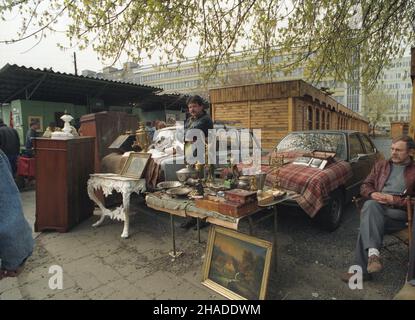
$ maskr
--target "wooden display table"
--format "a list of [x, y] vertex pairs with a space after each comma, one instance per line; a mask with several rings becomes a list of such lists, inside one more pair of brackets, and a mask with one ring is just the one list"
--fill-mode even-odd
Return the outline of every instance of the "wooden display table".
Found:
[[[187, 217], [193, 217], [198, 219], [197, 227], [199, 224], [199, 219], [204, 220], [209, 223], [238, 231], [240, 222], [244, 219], [248, 219], [249, 225], [249, 234], [252, 235], [255, 225], [267, 218], [274, 215], [274, 243], [276, 243], [277, 219], [277, 211], [276, 206], [277, 204], [292, 198], [292, 196], [288, 195], [280, 199], [274, 201], [264, 206], [260, 206], [255, 210], [242, 217], [235, 217], [224, 215], [214, 211], [212, 211], [197, 207], [194, 200], [179, 198], [172, 198], [164, 193], [160, 192], [153, 193], [148, 193], [146, 197], [146, 205], [153, 209], [170, 214], [171, 224], [172, 242], [173, 250], [171, 254], [174, 258], [178, 256], [175, 243], [175, 239], [174, 216]], [[270, 214], [266, 215], [255, 221], [252, 219], [253, 215], [266, 208], [270, 208], [273, 207], [274, 209]], [[198, 226], [198, 240], [200, 244], [200, 230]]]

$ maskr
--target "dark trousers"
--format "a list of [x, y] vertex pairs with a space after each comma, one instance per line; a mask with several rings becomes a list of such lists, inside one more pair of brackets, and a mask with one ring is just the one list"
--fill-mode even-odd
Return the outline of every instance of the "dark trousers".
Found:
[[18, 155], [7, 155], [7, 157], [9, 161], [12, 171], [13, 176], [15, 176], [17, 171], [17, 161]]
[[360, 228], [355, 253], [356, 264], [361, 266], [363, 270], [363, 273], [367, 273], [368, 255], [368, 248], [375, 248], [379, 250], [382, 246], [384, 234], [391, 233], [404, 229], [406, 227], [407, 217], [406, 211], [398, 209], [393, 209], [381, 204], [374, 200], [369, 200], [365, 202], [361, 211], [360, 224]]

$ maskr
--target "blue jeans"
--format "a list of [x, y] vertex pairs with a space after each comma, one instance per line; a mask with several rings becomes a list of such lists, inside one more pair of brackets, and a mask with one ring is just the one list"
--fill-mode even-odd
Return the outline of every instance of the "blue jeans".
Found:
[[34, 242], [31, 229], [23, 214], [23, 209], [19, 191], [14, 181], [9, 160], [5, 154], [0, 149], [0, 238], [0, 268], [8, 270], [16, 270], [31, 254], [33, 250]]

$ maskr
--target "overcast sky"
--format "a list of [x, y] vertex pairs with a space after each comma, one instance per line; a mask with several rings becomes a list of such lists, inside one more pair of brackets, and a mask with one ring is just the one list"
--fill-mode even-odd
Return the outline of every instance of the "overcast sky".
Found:
[[[97, 55], [91, 48], [81, 51], [76, 48], [70, 48], [65, 51], [61, 50], [57, 45], [57, 42], [67, 47], [69, 46], [69, 42], [62, 31], [54, 34], [47, 34], [47, 38], [43, 39], [39, 44], [33, 47], [39, 40], [32, 38], [12, 44], [7, 44], [0, 43], [0, 68], [8, 63], [23, 66], [43, 69], [52, 67], [54, 71], [70, 73], [74, 73], [73, 52], [76, 51], [77, 61], [78, 73], [85, 69], [96, 71], [102, 71], [103, 65], [99, 60]], [[15, 37], [20, 25], [20, 19], [16, 16], [11, 16], [5, 21], [0, 21], [0, 40], [7, 40]], [[64, 22], [57, 28], [64, 31]], [[123, 64], [119, 62], [114, 67], [120, 68]]]

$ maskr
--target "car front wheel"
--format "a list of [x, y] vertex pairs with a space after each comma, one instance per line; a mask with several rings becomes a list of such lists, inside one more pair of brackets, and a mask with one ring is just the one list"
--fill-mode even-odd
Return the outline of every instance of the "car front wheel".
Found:
[[318, 219], [323, 228], [329, 231], [334, 231], [339, 227], [343, 213], [344, 207], [344, 200], [342, 192], [339, 190], [337, 190], [330, 195], [330, 199], [327, 205], [321, 209], [318, 215]]

